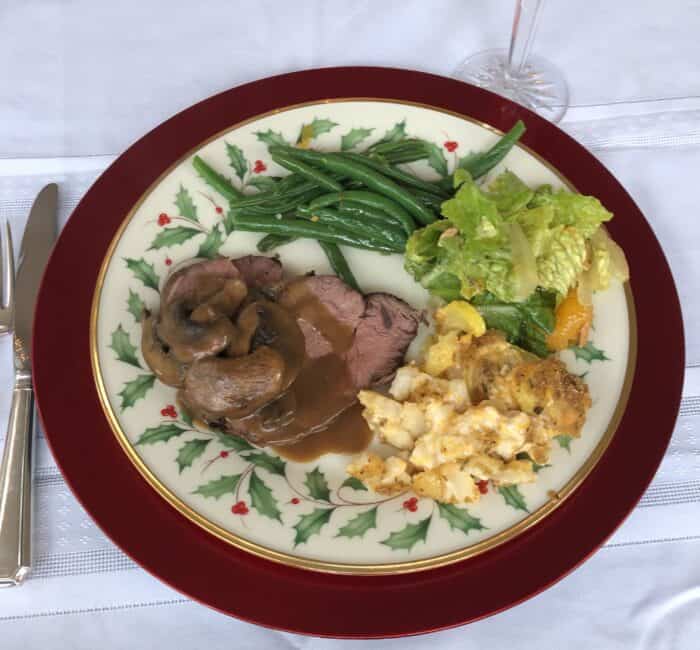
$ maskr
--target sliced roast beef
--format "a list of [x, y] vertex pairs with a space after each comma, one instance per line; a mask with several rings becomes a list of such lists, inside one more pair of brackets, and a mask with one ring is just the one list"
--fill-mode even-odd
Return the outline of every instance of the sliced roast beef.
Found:
[[226, 280], [241, 278], [241, 273], [231, 260], [223, 258], [197, 262], [180, 269], [170, 275], [161, 293], [162, 307], [175, 302], [186, 302], [194, 307], [200, 304], [222, 288]]
[[262, 289], [277, 285], [282, 282], [283, 270], [280, 262], [276, 259], [264, 256], [250, 255], [233, 260], [233, 263], [241, 274], [244, 281], [249, 289]]
[[334, 350], [344, 352], [350, 345], [352, 336], [365, 310], [364, 297], [335, 276], [325, 275], [313, 275], [299, 278], [289, 283], [281, 293], [278, 300], [281, 306], [297, 311], [298, 316], [297, 320], [306, 340], [306, 353], [309, 358], [314, 359], [328, 354]]
[[346, 357], [350, 373], [357, 388], [363, 388], [384, 383], [390, 379], [403, 361], [407, 349], [417, 332], [421, 317], [419, 312], [403, 301], [392, 295], [384, 293], [375, 293], [367, 295], [365, 312], [356, 329], [353, 344]]

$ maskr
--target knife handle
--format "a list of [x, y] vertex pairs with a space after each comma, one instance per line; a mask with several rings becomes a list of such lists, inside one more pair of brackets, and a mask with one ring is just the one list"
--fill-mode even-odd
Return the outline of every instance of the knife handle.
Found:
[[30, 374], [18, 375], [13, 392], [8, 427], [0, 471], [0, 586], [11, 586], [20, 584], [30, 571], [31, 565], [31, 498], [32, 476], [31, 468], [34, 425], [34, 397]]

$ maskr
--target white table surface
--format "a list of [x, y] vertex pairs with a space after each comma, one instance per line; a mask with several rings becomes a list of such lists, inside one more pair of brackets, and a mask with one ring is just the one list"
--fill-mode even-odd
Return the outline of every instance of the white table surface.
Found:
[[[35, 574], [22, 588], [0, 591], [0, 649], [235, 648], [338, 648], [343, 646], [433, 648], [694, 649], [700, 647], [700, 317], [700, 213], [698, 183], [700, 165], [700, 3], [696, 0], [646, 1], [550, 0], [545, 9], [535, 48], [567, 72], [573, 104], [562, 126], [590, 148], [626, 186], [650, 221], [669, 258], [682, 299], [686, 328], [686, 382], [679, 420], [668, 453], [650, 489], [628, 520], [593, 558], [550, 590], [498, 616], [455, 630], [402, 640], [355, 642], [309, 638], [267, 630], [220, 615], [181, 596], [134, 565], [91, 522], [68, 491], [42, 438], [38, 440], [36, 562]], [[122, 0], [105, 4], [88, 0], [7, 0], [0, 7], [0, 220], [9, 219], [18, 236], [35, 192], [49, 180], [60, 183], [62, 223], [93, 180], [127, 145], [170, 115], [211, 94], [247, 81], [290, 70], [341, 64], [390, 65], [449, 75], [464, 55], [507, 43], [512, 0], [271, 1], [208, 0], [205, 4], [159, 0]], [[9, 344], [0, 342], [0, 422], [6, 421], [11, 383]]]

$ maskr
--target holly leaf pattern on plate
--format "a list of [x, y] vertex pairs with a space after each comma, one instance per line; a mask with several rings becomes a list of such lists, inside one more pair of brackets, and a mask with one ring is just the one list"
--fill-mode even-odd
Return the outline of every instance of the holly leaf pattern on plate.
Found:
[[235, 475], [222, 476], [199, 486], [191, 493], [201, 495], [207, 498], [213, 498], [217, 499], [226, 494], [235, 494], [236, 489], [241, 478], [241, 474]]
[[562, 435], [554, 436], [560, 446], [561, 447], [569, 452], [572, 452], [570, 447], [573, 437], [565, 434], [560, 434]]
[[175, 204], [178, 210], [180, 216], [195, 222], [198, 222], [197, 208], [192, 199], [187, 189], [181, 184], [175, 199]]
[[435, 144], [436, 143], [425, 142], [424, 145], [428, 154], [428, 163], [440, 176], [444, 177], [448, 175], [447, 161], [442, 148]]
[[268, 176], [262, 176], [258, 175], [253, 177], [248, 180], [247, 185], [254, 187], [262, 192], [267, 191], [273, 190], [280, 179], [280, 177]]
[[314, 118], [311, 123], [302, 125], [297, 141], [297, 145], [303, 148], [308, 146], [313, 139], [324, 133], [330, 132], [338, 124], [328, 119], [322, 118]]
[[284, 476], [285, 474], [286, 463], [281, 458], [270, 455], [264, 452], [255, 452], [246, 455], [245, 459], [258, 467], [265, 469], [274, 474]]
[[499, 493], [504, 497], [506, 504], [518, 510], [529, 512], [524, 498], [517, 485], [512, 485], [510, 486], [500, 486], [498, 489]]
[[213, 227], [211, 231], [207, 235], [205, 239], [200, 246], [196, 256], [202, 258], [212, 259], [217, 257], [220, 248], [223, 243], [223, 237], [218, 226], [219, 225]]
[[277, 520], [281, 523], [281, 513], [277, 506], [277, 501], [273, 494], [271, 489], [260, 479], [254, 470], [250, 475], [249, 491], [252, 507], [256, 509], [260, 514], [269, 518]]
[[129, 296], [127, 300], [128, 310], [132, 315], [137, 323], [142, 321], [145, 306], [140, 296], [135, 292], [130, 289], [129, 292]]
[[425, 542], [432, 515], [415, 524], [407, 523], [405, 527], [398, 531], [392, 533], [384, 540], [381, 543], [388, 546], [394, 550], [399, 550], [401, 549], [409, 551], [420, 541]]
[[255, 132], [257, 139], [262, 142], [269, 146], [276, 146], [274, 145], [284, 146], [288, 145], [288, 143], [281, 134], [282, 133], [271, 131], [273, 130], [268, 130], [264, 132], [261, 131]]
[[606, 356], [605, 352], [595, 347], [592, 342], [589, 341], [584, 347], [574, 346], [570, 348], [573, 352], [577, 360], [578, 358], [588, 363], [592, 363], [594, 361], [602, 361], [611, 360]]
[[363, 537], [367, 531], [376, 527], [376, 520], [377, 508], [376, 506], [353, 517], [349, 522], [339, 529], [336, 537], [345, 537], [349, 538], [358, 537]]
[[188, 411], [182, 408], [180, 410], [180, 414], [182, 421], [190, 427], [192, 428], [193, 426], [193, 420], [191, 416]]
[[249, 451], [255, 448], [242, 438], [237, 436], [227, 434], [220, 431], [216, 431], [214, 432], [219, 443], [227, 449], [231, 449], [237, 452]]
[[138, 280], [140, 280], [145, 286], [153, 289], [158, 292], [159, 290], [159, 278], [155, 271], [153, 264], [148, 263], [142, 258], [138, 260], [131, 258], [124, 258], [128, 268]]
[[367, 487], [358, 479], [355, 477], [348, 477], [341, 485], [340, 487], [348, 487], [355, 490], [360, 491], [368, 491]]
[[157, 250], [165, 247], [169, 247], [183, 243], [202, 232], [198, 229], [185, 226], [176, 226], [169, 228], [165, 228], [159, 231], [153, 240], [148, 250]]
[[167, 442], [172, 438], [180, 435], [189, 430], [175, 423], [166, 423], [155, 427], [148, 428], [144, 431], [136, 442], [137, 445], [150, 444], [154, 444], [160, 442]]
[[390, 143], [397, 142], [406, 138], [406, 122], [407, 121], [403, 120], [395, 124], [391, 129], [387, 130], [381, 140], [374, 144], [386, 143]]
[[135, 379], [126, 383], [123, 389], [118, 394], [122, 399], [121, 406], [122, 410], [133, 407], [136, 402], [144, 397], [149, 390], [153, 387], [155, 380], [155, 375], [149, 374], [142, 374]]
[[296, 532], [294, 543], [295, 547], [302, 543], [306, 543], [311, 536], [319, 533], [321, 529], [330, 519], [335, 508], [315, 508], [310, 514], [302, 515], [297, 523], [293, 527]]
[[374, 130], [373, 128], [353, 128], [346, 134], [341, 137], [341, 150], [346, 151], [355, 147], [371, 135]]
[[249, 168], [249, 164], [242, 150], [237, 146], [227, 142], [225, 144], [230, 166], [231, 166], [242, 182]]
[[486, 529], [478, 518], [474, 517], [468, 513], [466, 509], [462, 509], [452, 504], [446, 504], [437, 502], [437, 506], [441, 517], [447, 521], [451, 530], [458, 529], [467, 534], [472, 530], [481, 530]]
[[137, 358], [137, 348], [131, 343], [129, 334], [123, 328], [120, 323], [117, 328], [112, 334], [110, 347], [116, 354], [118, 360], [125, 363], [129, 364], [138, 368], [143, 368]]
[[180, 474], [186, 468], [191, 467], [192, 463], [203, 454], [207, 446], [212, 441], [209, 439], [194, 439], [185, 443], [180, 449], [177, 456], [176, 461], [178, 465]]
[[224, 231], [226, 236], [230, 235], [235, 229], [234, 216], [234, 210], [229, 209], [224, 217], [223, 222]]
[[304, 483], [307, 487], [310, 495], [314, 500], [330, 501], [330, 491], [324, 475], [317, 466], [313, 471], [307, 472], [306, 479]]

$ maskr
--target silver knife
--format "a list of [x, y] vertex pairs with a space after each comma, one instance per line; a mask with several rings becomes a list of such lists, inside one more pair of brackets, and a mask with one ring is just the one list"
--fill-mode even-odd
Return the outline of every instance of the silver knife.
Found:
[[49, 184], [41, 190], [32, 206], [21, 244], [18, 269], [15, 283], [14, 350], [15, 379], [7, 433], [0, 471], [0, 586], [18, 585], [27, 576], [31, 568], [31, 515], [32, 451], [34, 431], [34, 400], [31, 365], [31, 347], [34, 310], [40, 282], [57, 234], [57, 184]]

